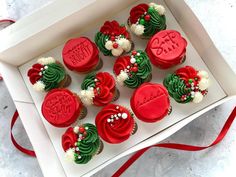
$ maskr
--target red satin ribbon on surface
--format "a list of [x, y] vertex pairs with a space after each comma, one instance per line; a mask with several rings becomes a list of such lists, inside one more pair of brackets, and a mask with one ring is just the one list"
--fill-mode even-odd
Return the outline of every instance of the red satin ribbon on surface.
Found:
[[19, 115], [17, 111], [16, 110], [12, 118], [11, 123], [10, 132], [11, 130], [11, 140], [13, 144], [17, 149], [23, 153], [33, 157], [36, 157], [36, 155], [34, 151], [30, 150], [27, 149], [18, 144], [15, 139], [13, 135], [12, 130], [17, 119], [18, 119]]
[[233, 122], [236, 116], [236, 107], [234, 107], [234, 108], [224, 125], [214, 142], [207, 146], [196, 146], [183, 144], [169, 143], [162, 143], [150, 146], [142, 149], [138, 151], [127, 160], [112, 176], [113, 177], [118, 177], [122, 174], [143, 154], [149, 149], [153, 147], [157, 147], [173, 149], [188, 151], [198, 151], [206, 149], [215, 145], [219, 143], [224, 138]]

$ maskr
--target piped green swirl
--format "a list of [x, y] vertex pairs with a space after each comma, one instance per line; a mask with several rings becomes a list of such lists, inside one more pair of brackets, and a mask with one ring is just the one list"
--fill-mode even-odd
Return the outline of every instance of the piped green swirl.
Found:
[[148, 57], [146, 53], [141, 50], [137, 50], [137, 54], [138, 53], [141, 55], [139, 56], [135, 55], [136, 62], [138, 65], [138, 71], [136, 72], [132, 72], [131, 70], [131, 77], [130, 77], [124, 81], [124, 83], [127, 87], [132, 88], [136, 88], [146, 81], [150, 76], [152, 71], [152, 68]]
[[81, 85], [81, 89], [83, 90], [87, 90], [89, 86], [90, 87], [93, 87], [94, 89], [95, 85], [95, 81], [94, 81], [96, 77], [96, 73], [94, 72], [87, 74], [84, 79]]
[[166, 29], [166, 19], [165, 15], [160, 15], [153, 7], [149, 7], [148, 12], [149, 15], [151, 16], [150, 21], [148, 21], [145, 23], [144, 24], [145, 29], [143, 35], [144, 36], [150, 37], [154, 35], [156, 33], [162, 30]]
[[[178, 76], [174, 74], [168, 74], [166, 78], [164, 79], [163, 83], [164, 85], [167, 89], [170, 96], [175, 99], [176, 102], [181, 103], [187, 103], [191, 101], [192, 101], [193, 98], [191, 96], [191, 89], [186, 87], [186, 83], [185, 85], [184, 80], [180, 79], [179, 76]], [[181, 99], [183, 95], [186, 95], [186, 99], [185, 100]]]
[[[87, 123], [82, 125], [84, 126], [83, 127], [87, 129], [86, 132], [86, 137], [82, 140], [77, 142], [77, 146], [78, 146], [80, 152], [79, 155], [75, 153], [75, 162], [78, 164], [85, 164], [89, 162], [92, 158], [98, 151], [101, 144], [100, 137], [99, 139], [98, 133], [96, 128], [93, 124]], [[77, 157], [81, 156], [80, 157], [80, 158]]]
[[48, 91], [54, 88], [58, 88], [60, 82], [64, 79], [66, 74], [64, 69], [60, 64], [56, 63], [52, 63], [45, 66], [49, 67], [43, 71], [43, 78], [42, 76], [41, 80], [45, 85], [45, 91]]
[[95, 42], [101, 52], [106, 56], [112, 56], [111, 50], [106, 49], [105, 44], [107, 39], [108, 40], [109, 40], [109, 36], [107, 35], [102, 34], [104, 33], [98, 32], [97, 32], [95, 36]]

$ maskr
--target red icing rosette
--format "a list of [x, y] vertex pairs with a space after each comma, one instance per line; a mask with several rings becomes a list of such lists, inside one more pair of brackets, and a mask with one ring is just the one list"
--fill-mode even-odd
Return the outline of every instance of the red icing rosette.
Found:
[[196, 82], [200, 80], [200, 77], [198, 75], [198, 71], [196, 70], [191, 66], [184, 66], [186, 67], [179, 68], [179, 69], [175, 71], [175, 74], [181, 78], [181, 79], [185, 81], [185, 83], [189, 83], [189, 79], [191, 79]]
[[112, 75], [111, 75], [107, 72], [100, 72], [96, 74], [96, 78], [98, 81], [96, 83], [96, 88], [94, 89], [95, 95], [94, 99], [93, 100], [94, 104], [98, 106], [104, 106], [111, 102], [113, 99], [115, 92], [116, 87], [115, 86], [115, 81]]
[[62, 51], [62, 55], [64, 63], [68, 68], [68, 69], [77, 71], [78, 72], [83, 72], [81, 73], [87, 72], [92, 70], [98, 65], [99, 61], [99, 51], [96, 45], [91, 40], [86, 37], [81, 37], [79, 38], [71, 39], [68, 41], [66, 43]]
[[170, 103], [169, 99], [168, 92], [165, 87], [160, 84], [148, 83], [144, 83], [137, 89], [135, 91], [132, 96], [130, 100], [131, 107], [138, 119], [142, 120], [142, 121], [151, 123], [154, 122], [158, 121], [162, 119], [168, 114], [170, 107]]
[[129, 39], [130, 35], [129, 37], [129, 32], [127, 30], [125, 26], [121, 26], [117, 21], [113, 20], [114, 21], [109, 22], [111, 21], [106, 21], [102, 27], [101, 26], [100, 32], [102, 32], [102, 33], [110, 36], [114, 36], [125, 35], [123, 36], [127, 39]]
[[28, 71], [27, 76], [28, 76], [31, 83], [34, 84], [43, 76], [38, 74], [41, 72], [41, 68], [45, 67], [44, 66], [38, 63], [37, 63], [33, 65], [32, 68]]
[[145, 3], [141, 4], [140, 4], [136, 6], [131, 9], [130, 14], [129, 21], [133, 24], [135, 24], [142, 15], [146, 12], [147, 12], [149, 7], [148, 4], [143, 4]]
[[128, 67], [131, 63], [130, 62], [130, 56], [120, 56], [122, 57], [118, 57], [114, 65], [113, 70], [116, 75], [119, 75], [121, 70], [125, 71], [123, 70], [127, 69], [127, 65]]
[[149, 41], [146, 48], [146, 52], [148, 55], [152, 64], [163, 69], [166, 69], [176, 65], [182, 63], [186, 52], [187, 41], [182, 37], [180, 33], [174, 30], [162, 30], [154, 35]]
[[80, 101], [79, 97], [67, 89], [53, 89], [45, 96], [41, 109], [43, 115], [46, 120], [51, 124], [56, 127], [66, 127], [74, 123], [81, 113], [83, 106], [82, 102]]
[[131, 135], [135, 128], [135, 123], [134, 119], [129, 110], [122, 106], [113, 104], [110, 104], [106, 106], [97, 114], [95, 121], [98, 131], [98, 133], [103, 140], [109, 143], [115, 144], [120, 143], [128, 139]]
[[69, 127], [63, 135], [62, 138], [62, 146], [64, 151], [66, 152], [68, 149], [73, 148], [74, 148], [75, 144], [78, 140], [78, 138], [72, 127]]

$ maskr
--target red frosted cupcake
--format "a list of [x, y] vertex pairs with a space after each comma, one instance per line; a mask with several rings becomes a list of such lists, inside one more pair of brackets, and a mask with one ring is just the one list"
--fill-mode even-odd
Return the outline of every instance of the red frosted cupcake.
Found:
[[174, 30], [164, 30], [155, 34], [149, 41], [146, 48], [146, 51], [149, 57], [152, 64], [162, 69], [166, 69], [176, 65], [184, 62], [186, 57], [186, 51], [187, 41], [182, 37], [180, 33]]
[[82, 83], [81, 88], [82, 90], [79, 95], [82, 101], [85, 105], [91, 105], [102, 106], [106, 105], [111, 102], [117, 100], [119, 97], [119, 91], [116, 87], [115, 81], [112, 75], [107, 72], [97, 72], [99, 73], [92, 72], [85, 77]]
[[126, 108], [122, 106], [113, 104], [110, 104], [106, 106], [97, 114], [95, 121], [97, 127], [98, 133], [103, 140], [109, 143], [114, 144], [120, 143], [126, 140], [133, 134], [137, 131], [137, 125], [134, 120], [134, 115]]
[[70, 39], [70, 40], [66, 42], [62, 51], [62, 55], [64, 63], [70, 70], [79, 72], [80, 73], [87, 73], [93, 70], [97, 70], [101, 68], [102, 66], [102, 61], [99, 57], [99, 51], [96, 45], [91, 40], [86, 37], [78, 37], [80, 38]]
[[87, 113], [87, 110], [83, 105], [78, 96], [67, 89], [53, 89], [45, 96], [41, 109], [43, 115], [46, 120], [51, 124], [56, 127], [66, 127], [70, 125], [75, 122], [77, 118], [81, 119], [85, 117]]
[[160, 84], [148, 83], [144, 83], [136, 90], [135, 91], [132, 96], [130, 101], [131, 107], [135, 114], [137, 118], [145, 122], [149, 122], [150, 123], [158, 121], [162, 119], [168, 114], [170, 113], [171, 109], [168, 93], [168, 92], [165, 87]]

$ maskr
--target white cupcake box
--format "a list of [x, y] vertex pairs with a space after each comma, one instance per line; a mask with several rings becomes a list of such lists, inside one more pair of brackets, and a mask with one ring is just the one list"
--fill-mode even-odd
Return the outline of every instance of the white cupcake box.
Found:
[[[61, 61], [61, 51], [65, 42], [70, 38], [84, 35], [93, 40], [95, 34], [99, 29], [105, 20], [116, 20], [121, 23], [126, 23], [130, 9], [136, 4], [147, 1], [142, 0], [138, 1], [132, 0], [115, 0], [111, 1], [103, 0], [58, 0], [26, 17], [0, 32], [0, 69], [10, 93], [19, 112], [21, 119], [35, 151], [44, 176], [48, 177], [55, 176], [62, 177], [89, 176], [93, 174], [116, 160], [124, 156], [143, 148], [157, 143], [171, 135], [190, 122], [211, 109], [235, 97], [236, 93], [236, 79], [235, 74], [227, 64], [214, 45], [201, 24], [191, 10], [183, 0], [163, 0], [155, 2], [162, 4], [166, 8], [167, 28], [179, 31], [188, 40], [187, 55], [186, 62], [180, 66], [191, 65], [198, 69], [203, 69], [209, 72], [211, 79], [211, 84], [208, 94], [200, 104], [178, 104], [171, 98], [171, 103], [173, 110], [171, 115], [159, 122], [151, 124], [144, 123], [136, 119], [138, 124], [138, 132], [125, 142], [117, 145], [111, 145], [104, 142], [104, 149], [102, 153], [94, 158], [86, 165], [79, 165], [68, 163], [64, 158], [64, 153], [61, 147], [61, 136], [65, 129], [53, 127], [44, 120], [41, 114], [41, 104], [45, 94], [39, 93], [33, 90], [31, 85], [28, 80], [26, 73], [30, 66], [41, 56], [52, 56]], [[159, 70], [153, 66], [153, 82], [161, 83], [165, 75], [172, 72], [179, 66], [166, 70]], [[68, 88], [78, 93], [80, 84], [84, 76], [68, 71], [72, 77], [72, 85]], [[119, 87], [121, 93], [121, 97], [116, 103], [129, 107], [129, 103], [126, 98], [131, 96], [133, 90]], [[105, 62], [102, 71], [107, 71], [112, 73], [112, 67], [114, 63], [114, 58], [110, 57], [101, 56]], [[88, 107], [89, 112], [87, 118], [82, 121], [94, 123], [94, 117], [100, 108]], [[132, 34], [132, 38], [136, 45], [136, 49], [145, 49], [147, 40], [137, 38]]]

